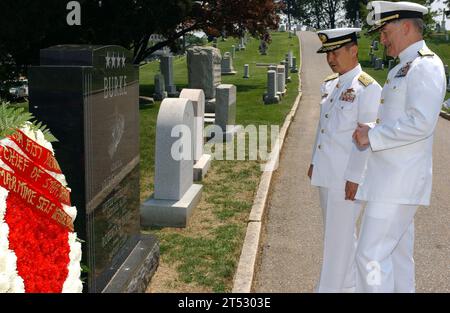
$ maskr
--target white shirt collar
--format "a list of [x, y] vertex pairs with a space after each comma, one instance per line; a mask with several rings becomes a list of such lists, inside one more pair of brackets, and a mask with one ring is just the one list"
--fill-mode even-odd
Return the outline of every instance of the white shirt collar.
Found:
[[339, 76], [339, 83], [345, 83], [351, 80], [353, 80], [353, 78], [362, 72], [362, 69], [360, 64], [359, 63], [356, 67], [349, 71]]
[[411, 45], [405, 49], [399, 54], [400, 62], [401, 63], [403, 63], [411, 60], [418, 56], [418, 51], [427, 47], [424, 40], [421, 40]]

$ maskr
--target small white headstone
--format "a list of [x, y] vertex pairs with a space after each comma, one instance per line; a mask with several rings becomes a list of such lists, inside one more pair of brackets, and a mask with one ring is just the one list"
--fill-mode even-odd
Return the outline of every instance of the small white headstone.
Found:
[[200, 181], [206, 174], [210, 166], [211, 156], [204, 154], [204, 140], [203, 136], [204, 130], [205, 101], [205, 96], [203, 90], [199, 89], [183, 89], [180, 94], [180, 98], [183, 98], [191, 100], [193, 106], [194, 116], [194, 124], [192, 132], [193, 142], [194, 175], [194, 181]]
[[237, 72], [234, 70], [232, 58], [229, 52], [226, 52], [223, 57], [222, 59], [221, 68], [221, 74], [224, 75], [235, 75]]
[[156, 226], [185, 227], [192, 210], [197, 205], [201, 198], [202, 186], [193, 184], [193, 143], [192, 130], [194, 126], [194, 112], [192, 103], [189, 99], [179, 98], [165, 98], [161, 104], [157, 119], [156, 128], [155, 162], [154, 195], [141, 206], [141, 224], [145, 226]]
[[244, 74], [243, 78], [250, 78], [249, 70], [249, 66], [250, 65], [246, 64], [244, 66]]

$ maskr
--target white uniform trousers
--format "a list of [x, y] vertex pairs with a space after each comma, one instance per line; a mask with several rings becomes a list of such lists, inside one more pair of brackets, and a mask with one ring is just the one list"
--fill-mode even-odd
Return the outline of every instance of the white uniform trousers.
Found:
[[419, 206], [413, 205], [390, 204], [377, 202], [368, 202], [364, 214], [356, 255], [356, 262], [358, 270], [356, 292], [383, 292], [388, 293], [397, 292], [406, 293], [415, 292], [415, 274], [413, 254], [414, 242], [414, 216]]
[[322, 268], [319, 283], [315, 291], [328, 293], [335, 292], [354, 292], [356, 284], [356, 268], [354, 260], [355, 256], [357, 239], [356, 234], [356, 222], [360, 213], [363, 203], [359, 201], [351, 201], [345, 200], [345, 190], [331, 189], [323, 187], [319, 187], [319, 191], [324, 223], [324, 243]]

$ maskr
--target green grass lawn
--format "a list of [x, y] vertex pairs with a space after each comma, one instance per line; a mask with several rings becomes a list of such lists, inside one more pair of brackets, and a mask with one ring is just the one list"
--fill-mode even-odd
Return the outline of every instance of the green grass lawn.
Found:
[[[359, 54], [360, 62], [366, 72], [370, 75], [377, 80], [380, 85], [383, 86], [387, 77], [388, 71], [387, 67], [383, 70], [374, 70], [370, 65], [370, 60], [369, 53], [372, 37], [369, 37], [364, 34], [362, 34], [359, 40]], [[424, 38], [429, 48], [439, 56], [442, 60], [444, 64], [448, 64], [450, 67], [450, 42], [445, 41], [445, 36], [442, 34], [435, 34], [430, 38]], [[383, 58], [383, 47], [380, 43], [379, 50], [374, 52], [379, 58]], [[450, 92], [447, 92], [446, 99], [450, 98]]]
[[[246, 229], [248, 216], [250, 212], [261, 174], [260, 167], [261, 161], [224, 161], [214, 160], [207, 176], [202, 183], [204, 188], [201, 202], [194, 211], [187, 229], [147, 229], [143, 231], [154, 234], [160, 239], [161, 251], [161, 260], [160, 267], [152, 282], [150, 291], [155, 292], [187, 291], [192, 292], [226, 292], [231, 291], [235, 271], [238, 263]], [[237, 108], [236, 119], [238, 125], [281, 125], [292, 106], [298, 93], [298, 74], [291, 74], [292, 82], [287, 84], [288, 94], [278, 105], [263, 105], [262, 96], [266, 89], [267, 67], [256, 67], [256, 63], [279, 63], [290, 49], [294, 52], [300, 65], [298, 37], [288, 38], [288, 33], [272, 33], [273, 41], [266, 56], [260, 56], [258, 52], [259, 39], [251, 39], [248, 43], [245, 51], [237, 51], [233, 64], [238, 73], [233, 76], [222, 76], [222, 83], [233, 84], [237, 86]], [[158, 101], [153, 107], [141, 110], [141, 201], [153, 193], [155, 128], [157, 115], [160, 104]], [[156, 61], [141, 67], [141, 95], [152, 96], [154, 88], [153, 78], [160, 68]], [[186, 57], [175, 58], [174, 64], [175, 82], [178, 89], [187, 87], [187, 72]], [[233, 44], [238, 45], [238, 40], [230, 38], [224, 42], [219, 40], [218, 47], [223, 53], [230, 50]], [[250, 79], [243, 79], [243, 64], [250, 64]]]

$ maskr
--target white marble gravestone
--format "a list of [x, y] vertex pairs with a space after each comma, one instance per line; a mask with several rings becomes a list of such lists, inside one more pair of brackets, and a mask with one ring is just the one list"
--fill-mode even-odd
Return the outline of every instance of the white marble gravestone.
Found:
[[189, 216], [200, 200], [202, 192], [203, 185], [193, 184], [193, 143], [192, 130], [194, 126], [194, 112], [192, 103], [189, 99], [181, 98], [165, 98], [161, 104], [157, 119], [156, 130], [155, 163], [154, 195], [141, 205], [141, 225], [146, 226], [175, 227], [186, 227]]
[[283, 96], [285, 96], [286, 92], [286, 79], [285, 81], [286, 74], [285, 76], [286, 67], [283, 65], [278, 65], [277, 68], [277, 91], [278, 95]]
[[237, 46], [233, 45], [231, 46], [231, 50], [230, 50], [232, 58], [235, 58], [236, 47]]
[[277, 103], [280, 101], [280, 97], [277, 93], [278, 88], [277, 85], [277, 72], [273, 70], [269, 70], [267, 73], [267, 92], [264, 94], [263, 99], [265, 104], [268, 104]]
[[[223, 137], [223, 141], [227, 142], [233, 140], [235, 134], [239, 131], [240, 127], [235, 125], [236, 119], [236, 97], [237, 91], [236, 86], [229, 84], [222, 84], [217, 87], [216, 92], [216, 105], [215, 120], [215, 124], [221, 128]], [[221, 140], [222, 138], [216, 134], [215, 139]]]
[[233, 60], [229, 52], [225, 52], [221, 62], [221, 74], [224, 75], [234, 75], [238, 72], [234, 70], [233, 64]]
[[180, 98], [183, 98], [191, 100], [193, 106], [194, 116], [193, 139], [193, 161], [194, 159], [193, 177], [194, 181], [201, 181], [205, 177], [210, 166], [211, 160], [211, 155], [204, 154], [204, 148], [203, 150], [204, 142], [203, 134], [204, 130], [204, 119], [205, 97], [203, 90], [199, 89], [183, 89], [180, 94]]
[[243, 78], [250, 78], [249, 68], [249, 64], [245, 64], [244, 67], [244, 74]]

